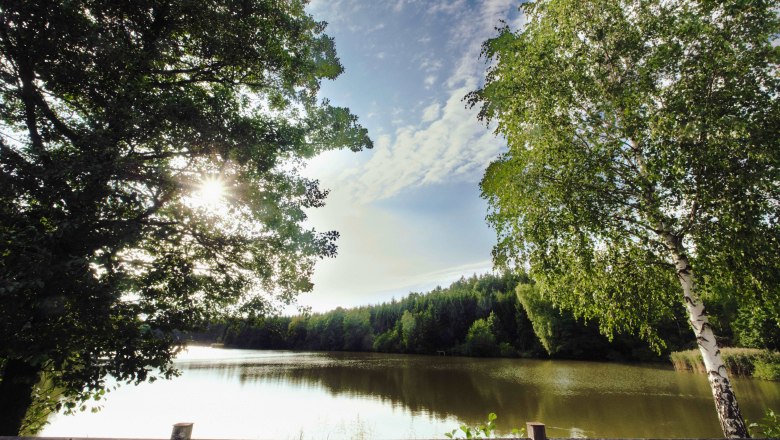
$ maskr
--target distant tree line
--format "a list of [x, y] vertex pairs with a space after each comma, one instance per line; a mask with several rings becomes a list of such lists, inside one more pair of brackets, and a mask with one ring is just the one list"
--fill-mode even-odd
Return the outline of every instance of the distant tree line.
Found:
[[[348, 351], [368, 351], [396, 353], [434, 354], [445, 351], [448, 355], [558, 358], [602, 360], [666, 360], [670, 351], [691, 348], [688, 325], [683, 315], [656, 324], [667, 346], [658, 354], [639, 338], [628, 335], [616, 335], [611, 341], [599, 332], [599, 322], [576, 319], [570, 312], [560, 309], [541, 296], [540, 291], [525, 273], [500, 275], [490, 274], [462, 278], [446, 288], [437, 287], [426, 294], [411, 293], [407, 297], [378, 305], [293, 316], [273, 316], [252, 320], [237, 320], [212, 325], [208, 332], [191, 335], [192, 339], [202, 342], [218, 342], [236, 348]], [[726, 337], [725, 345], [750, 345], [750, 334], [741, 334], [730, 327], [729, 315], [734, 313], [730, 305], [714, 299], [711, 306], [715, 318], [713, 322]]]

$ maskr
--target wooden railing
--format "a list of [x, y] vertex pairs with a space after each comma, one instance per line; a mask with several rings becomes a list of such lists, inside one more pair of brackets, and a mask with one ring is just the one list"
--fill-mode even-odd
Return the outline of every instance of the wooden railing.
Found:
[[[529, 422], [526, 424], [528, 439], [531, 440], [579, 440], [581, 439], [561, 438], [547, 438], [545, 426], [543, 423], [535, 422]], [[170, 440], [191, 440], [193, 428], [193, 423], [176, 423], [173, 427]], [[67, 437], [24, 437], [0, 436], [0, 440], [132, 440], [130, 439], [108, 438], [89, 438]], [[588, 440], [641, 440], [639, 439], [614, 439], [592, 438]], [[715, 439], [673, 439], [676, 440], [717, 440]], [[640, 439], [643, 440], [664, 440], [662, 439]], [[768, 439], [752, 439], [755, 440], [770, 440]]]

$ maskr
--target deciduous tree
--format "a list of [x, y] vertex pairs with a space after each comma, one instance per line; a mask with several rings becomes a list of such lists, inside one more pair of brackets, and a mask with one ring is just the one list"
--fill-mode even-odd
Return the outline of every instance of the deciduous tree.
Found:
[[730, 292], [745, 313], [760, 309], [762, 320], [777, 328], [780, 315], [780, 225], [780, 176], [778, 50], [772, 43], [778, 34], [778, 1], [545, 0], [525, 5], [524, 27], [516, 32], [506, 27], [484, 45], [484, 55], [492, 61], [484, 87], [468, 96], [471, 104], [481, 106], [481, 118], [498, 123], [496, 131], [507, 139], [508, 151], [488, 167], [480, 187], [491, 208], [487, 219], [499, 235], [494, 254], [499, 264], [529, 264], [544, 296], [584, 318], [597, 318], [603, 332], [633, 331], [656, 344], [662, 344], [653, 325], [679, 304], [684, 305], [705, 363], [723, 433], [730, 438], [748, 435], [702, 302], [709, 294]]
[[[64, 405], [74, 408], [84, 399], [102, 394], [107, 375], [125, 383], [175, 375], [171, 362], [177, 346], [172, 336], [176, 330], [189, 330], [227, 311], [261, 314], [311, 288], [310, 278], [315, 260], [334, 254], [336, 233], [318, 233], [303, 227], [304, 208], [321, 206], [326, 192], [297, 173], [303, 161], [326, 149], [371, 147], [370, 139], [347, 109], [334, 107], [316, 97], [321, 80], [335, 78], [342, 70], [331, 39], [323, 33], [325, 25], [306, 14], [304, 0], [143, 0], [135, 1], [89, 0], [4, 1], [0, 6], [0, 378], [0, 434], [16, 435], [42, 370], [65, 395]], [[194, 195], [209, 176], [214, 191], [224, 187], [224, 197]]]

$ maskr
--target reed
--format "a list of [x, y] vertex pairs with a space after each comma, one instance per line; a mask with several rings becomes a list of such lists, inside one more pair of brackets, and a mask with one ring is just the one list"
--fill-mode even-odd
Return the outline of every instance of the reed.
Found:
[[[726, 367], [730, 375], [749, 376], [769, 380], [780, 380], [780, 353], [772, 351], [759, 349], [726, 347], [721, 349], [721, 354]], [[670, 359], [676, 371], [691, 371], [699, 373], [707, 373], [698, 349], [670, 353]]]

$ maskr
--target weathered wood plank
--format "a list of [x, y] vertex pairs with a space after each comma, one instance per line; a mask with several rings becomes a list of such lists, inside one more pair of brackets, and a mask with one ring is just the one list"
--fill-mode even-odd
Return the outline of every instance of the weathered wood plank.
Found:
[[528, 435], [531, 440], [547, 440], [546, 435], [545, 424], [538, 422], [526, 422], [527, 432]]
[[193, 423], [177, 423], [174, 424], [170, 440], [190, 440], [192, 435]]

